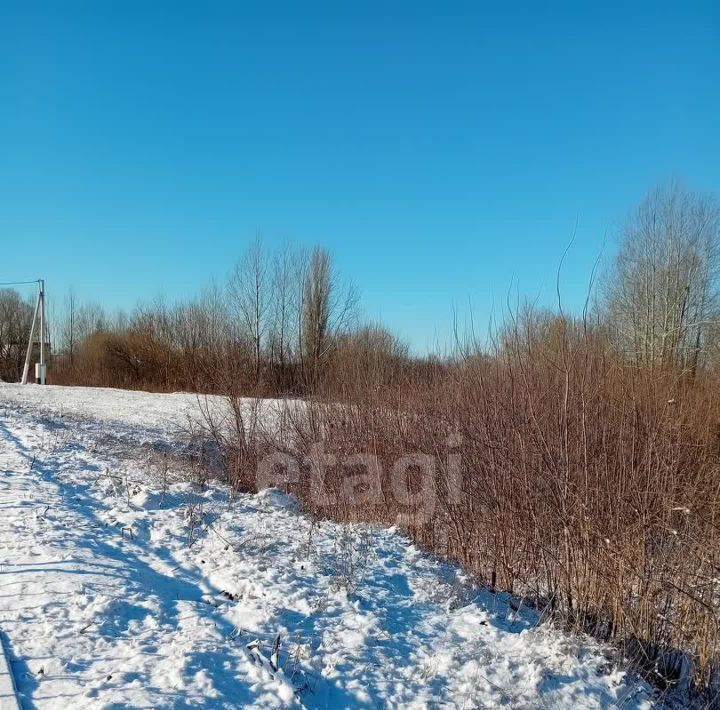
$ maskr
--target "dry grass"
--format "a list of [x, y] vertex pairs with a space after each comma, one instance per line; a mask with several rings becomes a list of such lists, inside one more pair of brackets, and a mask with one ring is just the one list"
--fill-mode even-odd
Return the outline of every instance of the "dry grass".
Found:
[[[365, 520], [402, 524], [417, 542], [474, 570], [491, 586], [530, 598], [563, 625], [616, 643], [630, 660], [660, 684], [694, 684], [701, 689], [711, 688], [718, 660], [720, 492], [720, 389], [713, 377], [629, 367], [612, 352], [601, 333], [561, 318], [539, 324], [529, 317], [506, 331], [491, 356], [470, 355], [419, 380], [414, 374], [396, 388], [378, 387], [373, 370], [360, 377], [341, 377], [331, 386], [332, 397], [343, 406], [315, 398], [295, 420], [294, 444], [303, 456], [299, 481], [286, 485], [316, 514], [342, 520]], [[321, 441], [326, 464], [320, 474], [315, 454]], [[397, 461], [410, 462], [401, 472]]]

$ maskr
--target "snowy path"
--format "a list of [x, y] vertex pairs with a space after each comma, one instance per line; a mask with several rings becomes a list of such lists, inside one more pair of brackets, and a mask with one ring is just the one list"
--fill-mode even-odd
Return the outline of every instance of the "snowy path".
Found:
[[[24, 707], [249, 707], [297, 706], [312, 707], [649, 707], [646, 689], [612, 670], [598, 648], [543, 626], [537, 628], [531, 611], [514, 611], [503, 596], [470, 589], [456, 569], [423, 554], [394, 531], [316, 522], [297, 512], [289, 499], [272, 490], [231, 500], [221, 485], [201, 492], [190, 484], [161, 481], [157, 457], [145, 443], [170, 429], [178, 402], [191, 406], [189, 397], [68, 388], [20, 388], [0, 384], [0, 622]], [[279, 636], [277, 659], [272, 647]]]

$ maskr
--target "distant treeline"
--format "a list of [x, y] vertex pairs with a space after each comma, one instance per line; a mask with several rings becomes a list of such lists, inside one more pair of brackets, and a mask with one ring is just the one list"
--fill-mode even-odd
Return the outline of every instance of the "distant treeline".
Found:
[[[250, 394], [314, 394], [337, 379], [346, 380], [349, 371], [374, 371], [381, 385], [399, 381], [400, 372], [426, 372], [428, 368], [453, 365], [469, 353], [488, 355], [492, 348], [477, 346], [460, 333], [452, 357], [419, 359], [410, 357], [407, 345], [381, 324], [361, 322], [357, 290], [337, 273], [330, 254], [321, 247], [308, 251], [285, 247], [270, 253], [257, 238], [243, 255], [224, 284], [210, 286], [197, 298], [171, 304], [161, 299], [137, 306], [131, 314], [108, 314], [101, 306], [81, 301], [72, 291], [53, 304], [51, 323], [52, 347], [50, 377], [51, 382], [166, 390], [218, 390], [227, 378]], [[716, 366], [720, 352], [720, 331], [718, 327], [720, 258], [717, 201], [672, 185], [652, 191], [628, 222], [613, 268], [604, 275], [599, 289], [591, 288], [583, 320], [601, 332], [608, 345], [628, 363], [642, 367], [675, 367], [690, 373]], [[13, 290], [0, 290], [0, 378], [17, 381], [21, 374], [33, 306]], [[543, 314], [543, 318], [567, 318], [559, 312]]]
[[[271, 254], [257, 238], [240, 259], [224, 285], [208, 287], [199, 297], [170, 305], [162, 299], [137, 306], [131, 314], [109, 314], [99, 305], [83, 302], [71, 291], [60, 304], [54, 303], [53, 340], [49, 381], [55, 383], [149, 389], [163, 391], [186, 390], [209, 392], [243, 391], [249, 394], [312, 394], [327, 380], [329, 372], [361, 367], [383, 367], [385, 380], [390, 382], [400, 366], [409, 362], [407, 347], [379, 324], [359, 322], [357, 291], [336, 274], [330, 254], [320, 247], [307, 251], [285, 247]], [[0, 291], [0, 350], [3, 379], [20, 379], [32, 313], [31, 303], [22, 300], [15, 291]]]

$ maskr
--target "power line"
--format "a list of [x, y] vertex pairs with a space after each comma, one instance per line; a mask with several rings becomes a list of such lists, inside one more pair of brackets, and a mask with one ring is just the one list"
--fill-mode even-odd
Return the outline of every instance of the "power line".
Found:
[[0, 282], [0, 286], [6, 286], [23, 285], [36, 284], [40, 282], [40, 278], [35, 280], [27, 281], [4, 282]]

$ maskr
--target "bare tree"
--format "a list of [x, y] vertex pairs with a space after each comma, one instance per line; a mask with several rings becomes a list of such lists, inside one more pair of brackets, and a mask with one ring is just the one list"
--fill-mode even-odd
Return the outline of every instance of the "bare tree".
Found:
[[60, 351], [67, 356], [70, 367], [74, 367], [75, 363], [75, 357], [78, 345], [77, 329], [78, 323], [78, 306], [75, 291], [71, 288], [66, 295], [64, 303], [64, 312], [60, 328]]
[[312, 252], [303, 270], [301, 282], [300, 327], [299, 335], [301, 358], [307, 384], [312, 387], [318, 384], [321, 374], [321, 367], [332, 346], [334, 337], [344, 331], [351, 323], [355, 315], [357, 295], [352, 283], [342, 290], [335, 272], [329, 252], [317, 246]]
[[720, 214], [716, 200], [686, 191], [674, 183], [666, 187], [659, 187], [647, 196], [627, 224], [613, 270], [605, 288], [605, 305], [612, 334], [618, 347], [636, 363], [652, 366], [678, 365], [695, 371], [706, 345], [710, 327], [717, 319], [720, 302]]
[[297, 290], [293, 281], [295, 274], [293, 254], [289, 246], [285, 244], [275, 255], [272, 262], [271, 295], [271, 322], [269, 336], [269, 353], [271, 362], [278, 370], [279, 381], [282, 386], [286, 384], [287, 372], [293, 357], [293, 345], [294, 335], [297, 319], [293, 316], [297, 308]]
[[204, 290], [199, 298], [186, 303], [176, 304], [172, 311], [169, 332], [169, 344], [174, 350], [184, 373], [183, 377], [194, 389], [199, 389], [209, 383], [215, 385], [218, 369], [222, 367], [225, 344], [229, 338], [229, 332], [226, 303], [223, 293], [214, 283]]
[[84, 341], [94, 334], [108, 330], [110, 323], [104, 309], [100, 304], [91, 302], [79, 305], [77, 309], [77, 328], [76, 333], [78, 342]]
[[262, 357], [264, 342], [267, 333], [269, 304], [268, 289], [269, 284], [267, 263], [261, 240], [258, 236], [235, 266], [229, 281], [229, 295], [240, 326], [240, 336], [248, 338], [252, 344], [256, 381], [260, 380], [262, 364]]
[[33, 310], [32, 305], [22, 299], [17, 291], [10, 289], [0, 289], [0, 379], [13, 380], [19, 380], [22, 372], [23, 362], [29, 336]]

